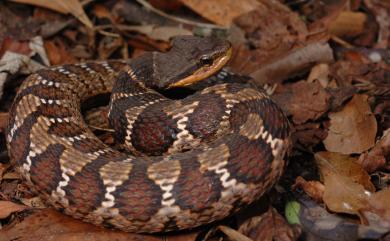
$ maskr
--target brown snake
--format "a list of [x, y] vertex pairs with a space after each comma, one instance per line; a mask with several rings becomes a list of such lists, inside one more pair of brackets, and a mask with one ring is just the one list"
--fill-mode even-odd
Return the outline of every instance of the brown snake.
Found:
[[[285, 165], [284, 156], [290, 145], [289, 123], [278, 106], [263, 93], [245, 84], [220, 84], [206, 88], [181, 100], [170, 100], [151, 88], [160, 89], [190, 85], [217, 73], [228, 60], [231, 52], [230, 44], [225, 41], [208, 38], [182, 37], [175, 38], [172, 49], [166, 53], [153, 52], [131, 60], [96, 62], [59, 66], [41, 70], [29, 76], [21, 86], [12, 106], [7, 131], [7, 143], [11, 159], [19, 168], [22, 175], [38, 194], [51, 205], [71, 216], [96, 224], [132, 232], [159, 232], [190, 228], [222, 219], [260, 197], [275, 184], [281, 175]], [[111, 92], [109, 117], [111, 126], [116, 130], [116, 140], [134, 155], [113, 149], [102, 143], [85, 124], [80, 109], [82, 103], [91, 97]], [[220, 77], [226, 76], [226, 72], [219, 72]]]

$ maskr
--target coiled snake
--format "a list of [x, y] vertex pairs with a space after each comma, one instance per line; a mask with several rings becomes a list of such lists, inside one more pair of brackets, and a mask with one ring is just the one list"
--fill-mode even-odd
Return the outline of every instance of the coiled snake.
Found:
[[[221, 219], [255, 200], [275, 184], [281, 175], [285, 164], [283, 157], [290, 144], [289, 124], [279, 107], [263, 93], [245, 84], [220, 84], [212, 86], [181, 100], [169, 100], [155, 90], [190, 85], [217, 73], [229, 59], [231, 51], [230, 44], [223, 40], [182, 36], [174, 39], [172, 49], [166, 53], [153, 52], [131, 60], [96, 62], [59, 66], [41, 70], [29, 76], [21, 86], [12, 106], [7, 131], [7, 143], [11, 159], [19, 168], [22, 175], [38, 194], [51, 205], [69, 215], [99, 225], [112, 227], [131, 232], [158, 232], [190, 228]], [[135, 156], [115, 150], [102, 143], [85, 124], [80, 109], [82, 103], [90, 97], [112, 91], [109, 112], [110, 125], [116, 130], [116, 140]], [[222, 71], [218, 75], [223, 78], [227, 73]]]

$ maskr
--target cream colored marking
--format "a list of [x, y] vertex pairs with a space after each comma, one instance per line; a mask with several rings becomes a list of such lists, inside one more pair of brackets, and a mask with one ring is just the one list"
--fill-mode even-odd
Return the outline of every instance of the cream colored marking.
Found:
[[102, 178], [104, 184], [106, 188], [105, 196], [106, 200], [101, 203], [101, 207], [96, 210], [96, 212], [101, 213], [105, 209], [113, 207], [115, 204], [115, 197], [111, 193], [115, 191], [117, 187], [123, 184], [123, 182], [129, 179], [129, 175], [132, 169], [133, 164], [131, 162], [131, 158], [118, 162], [110, 162], [100, 168], [99, 173]]
[[110, 72], [114, 72], [113, 68], [112, 68], [108, 62], [102, 62], [101, 64], [106, 70]]
[[[138, 80], [138, 79], [132, 68], [129, 67], [127, 71], [127, 72], [134, 81]], [[141, 87], [145, 87], [143, 83], [141, 82], [137, 82]]]
[[188, 115], [193, 113], [195, 109], [199, 104], [199, 101], [196, 101], [191, 104], [186, 106], [182, 106], [182, 107], [179, 112], [170, 112], [170, 114], [174, 114], [171, 118], [176, 119], [180, 118], [177, 122], [177, 128], [179, 129], [179, 133], [177, 135], [177, 139], [173, 142], [172, 146], [168, 149], [167, 153], [173, 153], [179, 151], [183, 149], [187, 149], [193, 147], [198, 146], [200, 142], [200, 140], [195, 138], [186, 128], [187, 128], [188, 120]]
[[181, 169], [180, 162], [177, 160], [164, 160], [157, 163], [155, 163], [148, 167], [147, 173], [149, 178], [153, 180], [161, 189], [164, 193], [163, 192], [162, 198], [161, 205], [165, 207], [172, 207], [176, 200], [172, 196], [172, 192], [174, 184], [179, 177]]
[[96, 74], [97, 72], [89, 67], [88, 67], [87, 63], [80, 63], [82, 64], [78, 64], [78, 66], [84, 69], [90, 74]]
[[[42, 153], [47, 149], [49, 145], [54, 144], [62, 144], [65, 148], [62, 154], [59, 159], [60, 167], [62, 174], [62, 178], [64, 179], [59, 182], [55, 190], [52, 191], [51, 196], [60, 202], [64, 205], [68, 205], [68, 201], [64, 197], [65, 193], [63, 188], [68, 185], [70, 176], [74, 176], [76, 173], [80, 172], [83, 167], [87, 164], [91, 162], [96, 159], [97, 155], [88, 155], [88, 153], [82, 152], [77, 150], [72, 147], [72, 143], [65, 138], [58, 138], [58, 136], [47, 133], [49, 128], [52, 120], [44, 116], [40, 116], [37, 120], [36, 125], [35, 123], [31, 129], [30, 136], [31, 143], [30, 146], [30, 151], [37, 153]], [[84, 133], [85, 137], [95, 138], [92, 133]], [[23, 166], [27, 172], [32, 166], [28, 164], [27, 166]], [[97, 142], [100, 140], [96, 140]]]
[[225, 166], [230, 155], [229, 148], [224, 144], [222, 144], [214, 148], [207, 149], [202, 153], [198, 155], [198, 159], [201, 165], [200, 168], [200, 172], [204, 172], [208, 170], [214, 171], [219, 168]]
[[20, 126], [23, 125], [25, 118], [31, 114], [31, 113], [35, 112], [42, 103], [40, 99], [40, 98], [37, 97], [31, 94], [30, 94], [23, 96], [21, 100], [19, 101], [17, 106], [16, 109], [16, 114], [14, 124], [9, 133], [8, 137], [8, 142], [11, 142], [15, 133]]
[[266, 138], [266, 142], [271, 146], [273, 157], [274, 155], [274, 159], [282, 159], [284, 154], [285, 144], [283, 139], [275, 138], [273, 138], [271, 134], [269, 134], [267, 140]]
[[241, 192], [247, 189], [247, 185], [243, 183], [239, 183], [235, 178], [232, 178], [230, 173], [226, 167], [230, 155], [229, 148], [225, 144], [221, 144], [221, 145], [215, 148], [207, 150], [198, 156], [198, 159], [201, 165], [200, 170], [203, 172], [207, 171], [212, 171], [219, 176], [220, 181], [224, 189], [221, 194], [223, 199], [228, 199], [235, 195], [236, 193]]
[[250, 113], [247, 118], [246, 122], [240, 127], [240, 132], [239, 132], [241, 135], [246, 137], [250, 140], [255, 140], [257, 139], [263, 134], [264, 130], [263, 120], [261, 118], [258, 114]]

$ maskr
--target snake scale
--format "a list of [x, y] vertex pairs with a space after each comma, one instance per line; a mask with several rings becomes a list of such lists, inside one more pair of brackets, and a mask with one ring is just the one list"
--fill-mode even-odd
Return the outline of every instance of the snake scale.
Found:
[[[274, 185], [282, 174], [285, 165], [284, 156], [290, 145], [290, 133], [288, 121], [278, 106], [263, 93], [245, 84], [225, 83], [208, 87], [183, 99], [169, 100], [156, 90], [190, 85], [216, 74], [222, 79], [228, 75], [222, 68], [230, 57], [231, 47], [227, 41], [208, 38], [182, 36], [174, 38], [171, 49], [167, 53], [151, 52], [130, 60], [91, 62], [58, 66], [40, 70], [28, 77], [20, 87], [11, 108], [6, 138], [11, 159], [27, 182], [47, 203], [67, 214], [90, 223], [131, 232], [153, 233], [191, 228], [222, 219], [256, 200]], [[85, 122], [80, 109], [85, 100], [103, 93], [111, 93], [109, 108], [109, 122], [116, 132], [115, 138], [126, 150], [119, 151], [106, 145], [94, 135]]]

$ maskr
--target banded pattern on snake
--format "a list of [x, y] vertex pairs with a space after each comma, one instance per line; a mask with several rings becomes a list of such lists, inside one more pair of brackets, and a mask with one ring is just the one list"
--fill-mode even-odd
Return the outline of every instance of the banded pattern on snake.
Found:
[[[166, 53], [148, 53], [138, 58], [124, 61], [108, 61], [59, 66], [41, 70], [27, 78], [20, 88], [10, 111], [10, 118], [7, 130], [7, 142], [11, 159], [19, 168], [22, 175], [38, 194], [51, 205], [71, 216], [96, 224], [132, 232], [159, 232], [190, 228], [222, 219], [260, 197], [276, 183], [285, 167], [284, 155], [290, 144], [289, 124], [279, 107], [263, 93], [245, 84], [219, 84], [205, 89], [181, 100], [170, 100], [155, 90], [194, 84], [218, 72], [228, 60], [231, 51], [229, 42], [208, 38], [182, 36], [174, 39], [172, 49]], [[116, 140], [124, 146], [126, 153], [115, 150], [102, 143], [87, 126], [80, 111], [81, 104], [90, 97], [110, 92], [111, 96], [109, 115], [110, 124], [116, 131]], [[227, 75], [222, 71], [221, 76]]]

